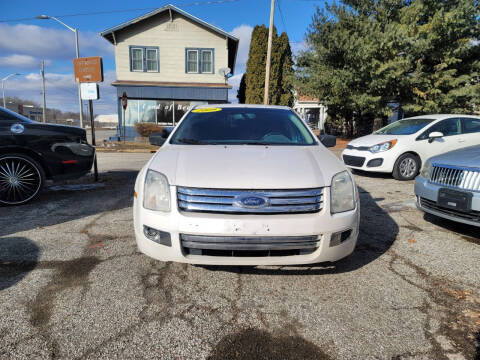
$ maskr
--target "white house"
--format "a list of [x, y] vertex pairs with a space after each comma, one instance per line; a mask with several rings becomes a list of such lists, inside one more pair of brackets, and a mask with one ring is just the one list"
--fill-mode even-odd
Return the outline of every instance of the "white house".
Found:
[[104, 31], [100, 34], [115, 46], [116, 80], [112, 84], [117, 90], [119, 122], [121, 122], [121, 96], [125, 92], [128, 98], [128, 105], [125, 116], [125, 121], [127, 128], [126, 136], [134, 136], [133, 125], [137, 122], [174, 123], [193, 105], [211, 103], [224, 103], [228, 101], [228, 90], [232, 87], [227, 84], [226, 69], [230, 69], [230, 74], [234, 73], [235, 63], [239, 40], [226, 32], [172, 5], [166, 5], [144, 15]]
[[295, 102], [293, 108], [311, 127], [317, 128], [321, 130], [325, 130], [325, 122], [327, 118], [327, 112], [328, 108], [320, 102], [318, 98], [313, 97], [304, 95], [295, 94]]

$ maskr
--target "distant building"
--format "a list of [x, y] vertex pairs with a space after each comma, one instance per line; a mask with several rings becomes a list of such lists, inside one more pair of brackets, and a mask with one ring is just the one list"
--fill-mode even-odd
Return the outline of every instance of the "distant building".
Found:
[[110, 114], [106, 115], [99, 115], [95, 117], [94, 122], [95, 120], [95, 126], [97, 127], [110, 128], [116, 128], [118, 125], [118, 115], [116, 114]]
[[296, 94], [293, 109], [313, 128], [317, 128], [321, 130], [325, 130], [325, 122], [327, 118], [327, 107], [320, 102], [319, 99], [311, 96], [304, 95], [300, 95]]
[[171, 124], [177, 122], [190, 107], [199, 104], [228, 102], [228, 89], [232, 89], [227, 83], [225, 75], [226, 67], [233, 75], [239, 40], [228, 33], [172, 5], [167, 5], [156, 10], [104, 31], [100, 35], [115, 46], [116, 80], [111, 84], [117, 88], [119, 129], [122, 130], [122, 118], [121, 97], [124, 92], [128, 95], [128, 106], [125, 114], [126, 132], [127, 138], [136, 136], [133, 126], [138, 122], [153, 122], [163, 124]]
[[42, 108], [36, 107], [32, 105], [26, 105], [20, 104], [13, 102], [7, 102], [6, 107], [10, 110], [20, 114], [32, 120], [41, 122], [43, 118], [43, 112]]

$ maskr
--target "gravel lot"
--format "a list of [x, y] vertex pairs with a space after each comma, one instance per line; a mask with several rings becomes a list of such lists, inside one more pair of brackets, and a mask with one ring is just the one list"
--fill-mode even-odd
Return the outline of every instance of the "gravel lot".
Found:
[[[24, 206], [0, 208], [0, 359], [51, 358], [269, 359], [480, 359], [480, 351], [475, 338], [480, 341], [480, 230], [425, 216], [414, 207], [413, 182], [398, 182], [387, 176], [355, 174], [361, 194], [362, 220], [359, 242], [353, 255], [335, 264], [283, 267], [206, 267], [154, 261], [139, 253], [134, 242], [131, 206], [135, 174], [152, 154], [99, 153], [102, 185], [81, 190], [81, 187], [55, 187], [43, 193], [38, 201]], [[78, 182], [89, 184], [89, 178]]]

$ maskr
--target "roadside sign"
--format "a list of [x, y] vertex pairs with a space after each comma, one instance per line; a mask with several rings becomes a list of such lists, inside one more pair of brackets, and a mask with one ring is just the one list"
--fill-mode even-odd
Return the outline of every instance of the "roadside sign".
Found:
[[98, 57], [94, 57], [78, 58], [74, 59], [74, 74], [76, 82], [84, 83], [89, 82], [94, 83], [103, 82], [103, 67], [102, 58], [97, 56]]
[[98, 84], [94, 83], [81, 83], [81, 99], [84, 100], [98, 100], [99, 98], [99, 91]]
[[121, 100], [123, 109], [126, 110], [127, 106], [128, 100], [126, 92], [123, 92]]

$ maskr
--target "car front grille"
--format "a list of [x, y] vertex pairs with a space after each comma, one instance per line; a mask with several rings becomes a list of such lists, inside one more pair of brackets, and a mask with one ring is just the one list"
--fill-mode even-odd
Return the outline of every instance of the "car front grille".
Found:
[[361, 151], [369, 151], [370, 147], [371, 146], [356, 146], [358, 147], [351, 145], [347, 145], [346, 147], [347, 149], [351, 149]]
[[343, 158], [345, 165], [358, 167], [362, 167], [365, 161], [365, 157], [360, 157], [347, 155], [343, 155]]
[[[304, 213], [312, 213], [319, 212], [323, 206], [323, 188], [279, 190], [239, 190], [177, 187], [177, 192], [178, 206], [181, 211], [229, 214], [281, 214]], [[243, 206], [240, 200], [249, 196], [257, 196], [267, 200], [263, 207], [247, 207]]]
[[480, 211], [475, 211], [473, 210], [469, 212], [464, 212], [440, 206], [434, 201], [424, 198], [420, 198], [420, 204], [422, 208], [428, 209], [447, 215], [462, 219], [478, 222], [480, 223]]
[[441, 185], [458, 188], [463, 190], [480, 191], [480, 169], [471, 169], [441, 165], [437, 164], [433, 164], [433, 168], [430, 174], [430, 182]]
[[319, 246], [320, 239], [318, 235], [300, 236], [211, 236], [180, 234], [180, 238], [183, 251], [188, 255], [227, 256], [241, 257], [250, 256], [256, 257], [261, 256], [280, 256], [303, 255], [313, 253]]

